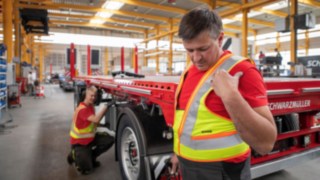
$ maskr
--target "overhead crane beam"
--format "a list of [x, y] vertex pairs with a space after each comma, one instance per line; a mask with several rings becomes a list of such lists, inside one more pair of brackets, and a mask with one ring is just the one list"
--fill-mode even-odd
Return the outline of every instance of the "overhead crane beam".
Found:
[[[224, 18], [230, 16], [236, 15], [240, 10], [241, 13], [243, 8], [244, 9], [257, 8], [271, 3], [275, 1], [265, 0], [258, 0], [260, 1], [256, 1], [245, 4], [233, 9], [220, 12], [219, 15], [220, 13], [221, 18]], [[154, 37], [149, 38], [142, 41], [139, 43], [145, 43], [145, 42], [159, 38], [158, 36], [154, 36]], [[165, 36], [171, 33], [175, 33], [179, 30], [175, 30], [171, 31], [161, 35], [161, 37]], [[257, 24], [259, 23], [253, 20], [253, 21], [248, 20], [249, 22], [253, 22]], [[270, 26], [272, 25], [270, 24], [269, 24]]]
[[184, 9], [168, 6], [160, 5], [158, 4], [145, 2], [137, 0], [116, 0], [114, 1], [122, 2], [126, 4], [129, 4], [135, 6], [140, 6], [148, 8], [156, 9], [158, 10], [165, 11], [173, 13], [185, 14], [189, 11]]
[[126, 20], [119, 19], [113, 18], [104, 18], [96, 16], [78, 15], [69, 14], [55, 13], [49, 13], [49, 16], [58, 17], [65, 17], [79, 19], [84, 19], [88, 20], [95, 19], [99, 19], [103, 20], [107, 22], [115, 23], [128, 24], [137, 25], [135, 26], [152, 27], [153, 29], [154, 25], [154, 24], [142, 22], [137, 22]]
[[[241, 31], [241, 26], [238, 26], [226, 24], [227, 25], [223, 25], [223, 28], [226, 29], [230, 29], [237, 30]], [[257, 31], [251, 28], [248, 28], [248, 32], [249, 32], [253, 34]]]
[[320, 7], [320, 2], [312, 0], [298, 0], [299, 3], [301, 3], [311, 6]]
[[[256, 24], [265, 26], [269, 27], [273, 27], [271, 28], [275, 27], [273, 22], [264, 21], [256, 19], [250, 18], [248, 18], [248, 22], [252, 24]], [[237, 18], [233, 17], [235, 18], [229, 18], [235, 20], [242, 21], [242, 18]]]
[[104, 12], [119, 15], [133, 17], [131, 16], [154, 20], [168, 22], [169, 20], [169, 18], [159, 16], [143, 14], [130, 11], [116, 10], [108, 10], [103, 8], [91, 6], [78, 5], [70, 4], [53, 3], [47, 4], [38, 5], [28, 4], [22, 4], [21, 1], [24, 2], [29, 2], [25, 0], [21, 0], [19, 6], [20, 8], [24, 8], [43, 9], [52, 9], [56, 10], [67, 9], [71, 9], [84, 11], [91, 12]]
[[161, 38], [170, 34], [175, 33], [179, 30], [175, 28], [172, 28], [174, 29], [168, 32], [164, 33], [163, 33], [159, 35], [154, 36], [146, 39], [138, 43], [145, 43], [151, 40], [153, 40]]
[[235, 7], [229, 10], [224, 11], [220, 13], [219, 13], [222, 18], [224, 18], [235, 15], [236, 14], [239, 12], [240, 12], [244, 9], [251, 9], [256, 8], [269, 4], [273, 3], [276, 1], [264, 0], [258, 0], [260, 1], [255, 1], [244, 4], [239, 6], [240, 7]]
[[111, 25], [94, 24], [86, 22], [75, 22], [67, 21], [51, 20], [53, 21], [49, 21], [49, 23], [56, 24], [62, 24], [81, 27], [94, 27], [106, 29], [111, 29], [123, 31], [128, 31], [140, 33], [144, 33], [144, 29], [140, 28], [126, 27], [122, 27]]
[[[258, 8], [252, 8], [252, 10], [257, 11], [263, 12], [264, 13], [273, 15], [281, 17], [287, 17], [288, 14], [281, 11], [271, 10], [267, 10], [260, 7]], [[232, 8], [238, 8], [242, 5], [235, 3], [227, 2], [219, 0], [217, 1], [216, 2], [217, 6], [228, 6]], [[211, 0], [193, 0], [195, 1], [204, 3], [210, 5], [210, 3], [213, 1]], [[275, 2], [277, 1], [272, 1]]]
[[262, 12], [268, 14], [269, 14], [280, 17], [284, 18], [288, 16], [288, 14], [284, 12], [281, 11], [269, 10], [261, 8], [256, 8], [253, 10]]

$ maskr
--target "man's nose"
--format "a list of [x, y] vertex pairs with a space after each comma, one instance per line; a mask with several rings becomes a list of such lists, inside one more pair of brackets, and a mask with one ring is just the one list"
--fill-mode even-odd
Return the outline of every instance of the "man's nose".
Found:
[[196, 62], [200, 60], [201, 58], [201, 53], [198, 51], [194, 51], [192, 55], [192, 57], [193, 61], [197, 61]]

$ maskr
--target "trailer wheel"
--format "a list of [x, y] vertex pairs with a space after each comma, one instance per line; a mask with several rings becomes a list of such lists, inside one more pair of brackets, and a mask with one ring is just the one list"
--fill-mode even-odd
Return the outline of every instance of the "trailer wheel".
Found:
[[117, 132], [117, 152], [122, 178], [126, 180], [147, 180], [146, 175], [145, 164], [144, 159], [142, 155], [144, 149], [142, 141], [142, 132], [138, 130], [138, 124], [126, 114], [121, 117]]

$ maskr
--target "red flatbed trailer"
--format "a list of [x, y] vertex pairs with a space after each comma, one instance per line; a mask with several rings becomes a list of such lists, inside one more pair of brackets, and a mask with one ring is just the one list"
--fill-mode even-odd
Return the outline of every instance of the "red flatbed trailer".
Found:
[[[117, 103], [106, 114], [107, 127], [116, 134], [116, 160], [120, 160], [119, 164], [123, 179], [163, 179], [167, 177], [165, 169], [166, 161], [172, 154], [172, 128], [174, 113], [174, 103], [175, 91], [180, 77], [176, 76], [151, 76], [143, 78], [139, 78], [123, 77], [117, 78], [102, 76], [84, 76], [80, 77], [75, 77], [75, 103], [79, 102], [81, 91], [88, 85], [94, 85], [101, 89], [99, 98], [102, 102], [112, 99]], [[274, 172], [278, 171], [299, 163], [313, 159], [320, 156], [320, 80], [316, 79], [294, 78], [265, 78], [270, 109], [277, 125], [278, 135], [277, 141], [272, 152], [263, 156], [258, 155], [256, 152], [252, 151], [251, 168], [253, 178], [259, 177]], [[108, 98], [102, 98], [101, 92], [106, 93]]]

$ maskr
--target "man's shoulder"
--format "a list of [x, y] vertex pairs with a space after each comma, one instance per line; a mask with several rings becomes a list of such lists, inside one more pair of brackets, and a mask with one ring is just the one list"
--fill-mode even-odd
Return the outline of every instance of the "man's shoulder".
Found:
[[232, 76], [233, 75], [238, 72], [241, 72], [246, 73], [250, 72], [249, 74], [253, 75], [257, 75], [257, 77], [260, 73], [256, 67], [255, 64], [254, 64], [248, 59], [243, 61], [242, 61], [238, 63], [234, 66], [232, 68], [229, 72]]

